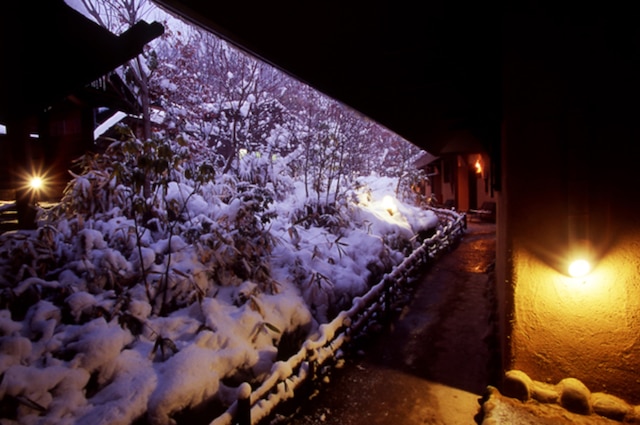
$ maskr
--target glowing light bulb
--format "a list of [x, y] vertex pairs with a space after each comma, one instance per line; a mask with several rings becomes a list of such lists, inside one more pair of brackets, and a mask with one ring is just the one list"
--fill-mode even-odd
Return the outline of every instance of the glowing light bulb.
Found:
[[474, 165], [476, 174], [482, 174], [483, 170], [483, 167], [481, 162], [479, 158], [478, 158], [475, 163]]
[[591, 267], [588, 261], [583, 259], [579, 259], [572, 262], [569, 266], [568, 271], [570, 276], [575, 277], [581, 277], [587, 275], [590, 271]]
[[41, 177], [35, 176], [31, 178], [29, 182], [29, 185], [32, 189], [37, 190], [41, 189], [43, 186], [43, 181]]

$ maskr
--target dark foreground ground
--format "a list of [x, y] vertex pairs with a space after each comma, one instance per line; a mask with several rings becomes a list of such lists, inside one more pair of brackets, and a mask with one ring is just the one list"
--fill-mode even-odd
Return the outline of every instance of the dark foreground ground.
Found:
[[494, 299], [493, 295], [494, 281], [493, 268], [495, 257], [495, 225], [490, 223], [469, 223], [467, 232], [456, 249], [441, 256], [436, 263], [429, 267], [416, 285], [413, 296], [398, 318], [369, 339], [358, 355], [349, 355], [344, 366], [331, 372], [328, 380], [312, 398], [298, 402], [296, 413], [278, 416], [272, 423], [295, 425], [403, 425], [426, 424], [471, 425], [479, 423], [480, 399], [488, 385], [495, 385], [499, 364], [493, 324]]

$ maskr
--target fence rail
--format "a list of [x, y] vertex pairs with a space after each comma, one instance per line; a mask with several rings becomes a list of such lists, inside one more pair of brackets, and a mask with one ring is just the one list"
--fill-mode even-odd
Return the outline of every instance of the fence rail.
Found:
[[465, 214], [446, 209], [430, 208], [438, 215], [440, 224], [435, 234], [426, 240], [378, 283], [362, 296], [354, 298], [351, 308], [341, 312], [330, 322], [320, 326], [319, 335], [314, 339], [308, 339], [299, 351], [287, 360], [277, 362], [273, 365], [270, 375], [259, 387], [252, 391], [250, 384], [244, 383], [238, 387], [237, 398], [224, 413], [212, 421], [209, 425], [255, 425], [273, 413], [280, 403], [293, 398], [299, 388], [312, 381], [327, 367], [330, 360], [335, 360], [343, 356], [345, 347], [356, 336], [366, 334], [371, 325], [391, 312], [394, 302], [402, 296], [403, 287], [414, 274], [416, 270], [436, 258], [440, 253], [453, 247], [464, 233], [467, 225]]

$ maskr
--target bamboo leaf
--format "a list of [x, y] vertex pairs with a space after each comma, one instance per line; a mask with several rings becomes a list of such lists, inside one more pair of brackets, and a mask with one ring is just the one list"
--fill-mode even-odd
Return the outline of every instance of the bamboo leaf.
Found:
[[254, 296], [250, 296], [249, 299], [249, 305], [252, 310], [258, 312], [261, 316], [265, 317], [264, 316], [263, 312], [259, 304], [255, 298]]
[[272, 324], [268, 322], [264, 322], [264, 326], [266, 327], [273, 332], [276, 333], [280, 334], [282, 332], [277, 327]]
[[24, 405], [35, 410], [42, 412], [46, 412], [47, 409], [38, 403], [32, 400], [28, 397], [23, 395], [19, 396], [14, 397], [19, 403]]

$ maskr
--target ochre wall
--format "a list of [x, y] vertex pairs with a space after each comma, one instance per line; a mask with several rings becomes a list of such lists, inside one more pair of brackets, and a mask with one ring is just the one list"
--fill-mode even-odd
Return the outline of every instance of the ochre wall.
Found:
[[514, 246], [515, 312], [512, 336], [514, 368], [522, 370], [539, 380], [555, 384], [565, 377], [577, 377], [593, 391], [603, 391], [618, 395], [636, 404], [640, 402], [639, 386], [640, 370], [640, 281], [637, 274], [640, 269], [639, 248], [640, 234], [636, 231], [620, 238], [608, 253], [596, 264], [592, 272], [585, 278], [572, 278], [560, 273], [517, 242]]

